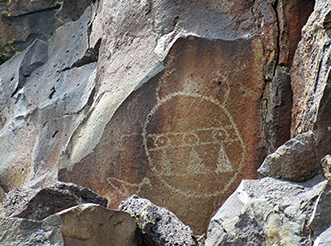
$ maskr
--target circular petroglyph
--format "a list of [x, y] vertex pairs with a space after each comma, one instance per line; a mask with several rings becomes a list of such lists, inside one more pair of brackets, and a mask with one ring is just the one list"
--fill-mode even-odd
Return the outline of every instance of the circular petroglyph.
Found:
[[224, 106], [214, 99], [196, 94], [190, 93], [178, 92], [169, 95], [159, 100], [147, 117], [144, 125], [143, 136], [143, 141], [150, 168], [163, 184], [172, 191], [186, 196], [199, 198], [215, 196], [226, 190], [236, 179], [238, 174], [242, 168], [245, 157], [245, 147], [242, 139], [231, 116]]

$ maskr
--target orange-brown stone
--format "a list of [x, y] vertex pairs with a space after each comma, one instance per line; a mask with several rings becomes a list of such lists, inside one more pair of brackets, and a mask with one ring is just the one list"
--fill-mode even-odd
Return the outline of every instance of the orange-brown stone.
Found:
[[190, 36], [176, 41], [164, 62], [165, 69], [133, 92], [118, 109], [106, 127], [100, 142], [91, 154], [87, 156], [70, 171], [64, 169], [60, 170], [59, 179], [74, 182], [91, 188], [101, 195], [110, 199], [110, 207], [117, 207], [121, 200], [134, 193], [147, 198], [156, 204], [167, 207], [199, 234], [207, 228], [209, 218], [235, 189], [242, 178], [256, 178], [260, 152], [257, 148], [260, 136], [259, 101], [263, 87], [263, 69], [264, 61], [262, 44], [258, 36], [248, 39], [239, 39], [234, 41], [210, 40]]

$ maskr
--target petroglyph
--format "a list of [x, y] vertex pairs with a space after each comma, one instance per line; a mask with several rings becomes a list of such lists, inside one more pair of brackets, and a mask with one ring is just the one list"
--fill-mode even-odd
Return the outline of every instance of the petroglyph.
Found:
[[[243, 165], [245, 157], [245, 147], [242, 139], [231, 116], [224, 106], [215, 99], [190, 92], [176, 92], [158, 99], [156, 104], [147, 117], [145, 122], [142, 136], [145, 150], [151, 170], [159, 178], [161, 182], [173, 192], [190, 197], [198, 198], [216, 196], [222, 191], [226, 191], [231, 184], [236, 178], [238, 173]], [[220, 189], [215, 191], [207, 190], [204, 189], [212, 179], [220, 183]], [[190, 185], [180, 186], [182, 178], [190, 181]], [[230, 150], [235, 150], [237, 156], [227, 154]], [[162, 119], [161, 123], [158, 122], [158, 118]]]
[[[107, 177], [107, 180], [112, 187], [121, 195], [125, 197], [128, 197], [134, 193], [138, 194], [139, 196], [139, 193], [144, 185], [149, 187], [149, 189], [152, 189], [152, 186], [149, 178], [145, 177], [144, 177], [142, 181], [137, 184], [128, 182], [117, 178], [111, 177]], [[134, 190], [134, 192], [131, 191]]]

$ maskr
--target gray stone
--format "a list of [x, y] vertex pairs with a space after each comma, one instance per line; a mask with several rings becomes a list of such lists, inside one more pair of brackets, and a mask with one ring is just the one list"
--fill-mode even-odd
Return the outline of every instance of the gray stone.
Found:
[[328, 228], [328, 229], [323, 232], [315, 239], [314, 244], [313, 246], [327, 246], [331, 245], [331, 227]]
[[138, 244], [135, 236], [135, 232], [137, 227], [135, 222], [128, 213], [120, 211], [110, 210], [95, 204], [82, 204], [55, 214], [60, 217], [63, 224], [61, 228], [64, 244], [68, 246], [117, 246], [137, 246]]
[[[314, 217], [314, 211], [316, 205], [322, 207], [318, 199], [326, 187], [326, 183], [321, 176], [317, 176], [305, 183], [297, 184], [286, 181], [282, 181], [267, 177], [260, 180], [243, 180], [237, 190], [228, 199], [210, 221], [206, 242], [206, 245], [210, 246], [231, 245], [277, 245], [281, 246], [292, 245], [310, 245], [314, 240], [310, 222], [314, 218], [316, 221], [328, 212], [328, 209], [322, 216]], [[329, 201], [323, 200], [323, 206], [328, 206]]]
[[101, 197], [92, 191], [84, 187], [81, 187], [71, 183], [58, 182], [52, 186], [36, 189], [28, 189], [16, 188], [11, 190], [7, 195], [2, 205], [2, 210], [6, 216], [24, 218], [36, 220], [41, 220], [53, 214], [76, 205], [84, 203], [92, 203], [99, 204], [104, 207], [107, 207], [107, 199]]
[[136, 224], [129, 214], [121, 211], [109, 210], [101, 206], [94, 204], [86, 203], [69, 208], [46, 218], [40, 221], [20, 218], [0, 218], [0, 244], [3, 246], [19, 246], [23, 245], [46, 246], [94, 246], [98, 245], [109, 246], [138, 246], [137, 241], [135, 236]]
[[302, 30], [302, 38], [296, 51], [291, 72], [291, 83], [293, 91], [293, 103], [292, 118], [291, 135], [292, 137], [303, 132], [312, 131], [315, 133], [317, 159], [320, 159], [331, 152], [331, 144], [330, 146], [331, 136], [330, 130], [331, 124], [330, 120], [331, 118], [330, 110], [331, 102], [330, 65], [331, 49], [330, 45], [331, 39], [330, 19], [331, 7], [331, 3], [327, 0], [318, 0], [315, 4], [314, 10]]
[[275, 152], [267, 156], [258, 171], [262, 176], [269, 176], [280, 179], [299, 182], [307, 181], [314, 176], [321, 170], [320, 166], [316, 157], [315, 148], [315, 144], [314, 135], [312, 132], [308, 132], [297, 135], [296, 137], [289, 140], [284, 144], [278, 148]]
[[323, 159], [322, 157], [321, 164], [322, 168], [325, 179], [327, 179], [328, 180], [328, 184], [331, 185], [331, 173], [330, 175], [331, 167], [331, 157], [330, 155], [326, 155]]
[[324, 231], [328, 229], [331, 225], [331, 216], [330, 218], [331, 210], [331, 188], [328, 184], [321, 193], [317, 199], [317, 200], [309, 225], [310, 229], [313, 231], [315, 237], [322, 233]]
[[0, 141], [4, 144], [0, 145], [0, 157], [2, 161], [0, 167], [0, 184], [6, 192], [15, 187], [29, 186], [34, 187], [49, 185], [57, 180], [58, 163], [60, 154], [65, 151], [64, 146], [70, 139], [72, 134], [83, 119], [92, 103], [93, 98], [97, 65], [97, 50], [89, 47], [90, 22], [93, 15], [92, 7], [89, 7], [78, 21], [67, 23], [58, 29], [47, 43], [37, 40], [25, 50], [0, 66]]
[[266, 81], [264, 92], [261, 101], [261, 115], [263, 120], [261, 125], [262, 129], [261, 129], [263, 137], [262, 141], [265, 148], [266, 153], [269, 154], [273, 153], [276, 149], [290, 139], [291, 114], [292, 104], [292, 91], [291, 89], [289, 67], [283, 66], [278, 65], [275, 70], [275, 73], [271, 81]]
[[54, 216], [41, 221], [37, 221], [24, 219], [20, 218], [0, 218], [0, 244], [3, 246], [25, 246], [29, 245], [40, 246], [64, 246], [61, 230], [62, 222], [60, 216]]
[[170, 211], [166, 208], [157, 206], [150, 202], [149, 200], [141, 198], [135, 195], [133, 195], [122, 202], [119, 206], [119, 210], [127, 212], [135, 219], [138, 226], [141, 231], [141, 234], [146, 243], [150, 242], [153, 245], [199, 245], [193, 234], [192, 230], [187, 226], [182, 223], [177, 217], [177, 216]]

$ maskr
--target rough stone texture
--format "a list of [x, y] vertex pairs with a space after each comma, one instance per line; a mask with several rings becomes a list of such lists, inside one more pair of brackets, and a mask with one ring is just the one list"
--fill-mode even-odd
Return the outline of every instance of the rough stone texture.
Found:
[[[187, 224], [197, 226], [202, 230], [207, 227], [206, 218], [217, 209], [217, 204], [225, 200], [239, 183], [242, 177], [254, 178], [259, 164], [259, 152], [257, 148], [260, 125], [258, 114], [258, 102], [263, 86], [263, 49], [259, 38], [241, 39], [234, 41], [214, 41], [188, 36], [190, 37], [177, 39], [164, 63], [164, 69], [152, 79], [138, 87], [117, 110], [110, 121], [106, 126], [100, 142], [92, 152], [73, 167], [62, 165], [67, 168], [60, 171], [59, 178], [64, 181], [70, 181], [86, 186], [111, 199], [111, 207], [117, 206], [121, 200], [130, 195], [136, 193], [172, 210]], [[192, 216], [192, 211], [201, 211], [198, 215]], [[251, 63], [251, 59], [261, 61], [261, 63]], [[66, 152], [71, 159], [72, 149]]]
[[57, 216], [55, 217], [50, 217], [42, 221], [36, 221], [19, 218], [0, 218], [0, 244], [4, 246], [24, 246], [28, 245], [41, 246], [47, 245], [48, 246], [63, 246], [63, 239], [61, 233], [61, 229], [62, 223], [60, 218]]
[[331, 167], [331, 157], [330, 155], [326, 155], [321, 161], [322, 171], [323, 169], [323, 174], [326, 180], [327, 178], [329, 185], [331, 185], [331, 173], [330, 175]]
[[75, 21], [79, 19], [86, 9], [86, 8], [90, 7], [94, 2], [95, 4], [95, 0], [63, 0], [62, 3], [61, 7], [57, 13], [56, 14], [56, 18], [63, 23], [66, 23], [71, 21]]
[[289, 67], [277, 65], [275, 73], [271, 81], [266, 81], [265, 87], [261, 102], [261, 114], [263, 119], [262, 126], [262, 130], [264, 144], [266, 153], [271, 154], [280, 146], [286, 141], [290, 139], [291, 114], [292, 104], [292, 94], [289, 70]]
[[55, 15], [58, 9], [54, 8], [50, 8], [43, 11], [36, 11], [31, 15], [25, 14], [18, 16], [7, 16], [11, 14], [8, 13], [5, 15], [0, 16], [0, 64], [7, 60], [19, 52], [22, 51], [32, 43], [35, 38], [39, 38], [45, 41], [49, 39], [54, 32], [60, 25], [59, 21], [56, 19]]
[[107, 207], [107, 200], [101, 197], [92, 191], [84, 187], [80, 187], [74, 184], [58, 182], [55, 185], [38, 189], [28, 189], [16, 188], [11, 190], [7, 195], [2, 205], [2, 210], [6, 216], [24, 218], [36, 220], [41, 220], [53, 214], [76, 205], [84, 203], [93, 203], [102, 205], [103, 207]]
[[309, 180], [319, 172], [321, 168], [320, 167], [319, 161], [316, 157], [314, 135], [312, 132], [308, 132], [300, 134], [286, 142], [285, 144], [281, 146], [273, 153], [266, 157], [264, 161], [258, 171], [262, 176], [269, 176], [280, 179], [298, 182], [301, 182]]
[[67, 22], [78, 20], [85, 10], [95, 2], [95, 0], [64, 0], [60, 1], [54, 0], [12, 0], [8, 1], [2, 1], [0, 4], [0, 64], [7, 60], [30, 45], [36, 37], [44, 41], [47, 41], [58, 27]]
[[3, 15], [11, 17], [24, 15], [25, 14], [30, 14], [39, 11], [48, 10], [46, 9], [55, 8], [62, 3], [59, 2], [61, 1], [47, 0], [42, 0], [44, 1], [36, 0], [12, 0], [8, 1], [2, 1], [0, 5], [0, 15]]
[[316, 176], [315, 178], [305, 183], [299, 184], [282, 181], [271, 178], [264, 178], [260, 180], [243, 180], [238, 188], [223, 205], [211, 220], [206, 241], [206, 245], [277, 245], [281, 246], [290, 245], [311, 245], [320, 232], [313, 227], [311, 221], [316, 221], [323, 229], [329, 224], [327, 216], [323, 217], [330, 209], [325, 209], [325, 213], [316, 216], [315, 207], [322, 209], [316, 211], [322, 211], [325, 207], [329, 207], [329, 200], [320, 200], [320, 197], [329, 196], [325, 188], [327, 185], [321, 176]]
[[290, 68], [292, 65], [293, 60], [295, 51], [299, 42], [301, 38], [301, 31], [302, 27], [306, 24], [308, 18], [313, 11], [315, 0], [294, 0], [290, 1], [286, 0], [277, 0], [275, 9], [276, 9], [279, 32], [278, 40], [279, 51], [278, 64]]
[[195, 238], [191, 229], [180, 221], [175, 214], [174, 214], [166, 208], [157, 206], [150, 202], [149, 200], [141, 198], [137, 195], [133, 195], [120, 203], [119, 210], [127, 212], [135, 219], [138, 226], [141, 231], [142, 235], [145, 240], [144, 245], [150, 243], [153, 245], [158, 245], [162, 246], [169, 245], [199, 245]]
[[37, 187], [56, 182], [59, 156], [75, 129], [83, 119], [92, 103], [96, 72], [96, 58], [88, 54], [96, 51], [89, 47], [89, 31], [90, 21], [94, 13], [94, 8], [88, 8], [79, 21], [67, 23], [58, 29], [49, 42], [37, 40], [28, 48], [0, 66], [0, 137], [1, 141], [0, 154], [2, 162], [0, 168], [0, 184], [7, 192], [12, 188], [27, 185]]
[[61, 219], [63, 224], [61, 228], [64, 244], [66, 246], [95, 246], [99, 245], [106, 246], [138, 246], [137, 241], [135, 236], [135, 232], [137, 227], [136, 224], [129, 214], [124, 212], [111, 210], [92, 204], [83, 204], [63, 211], [57, 214]]
[[330, 31], [331, 5], [329, 1], [320, 0], [316, 2], [314, 11], [302, 31], [303, 35], [302, 39], [299, 44], [296, 52], [291, 75], [293, 94], [293, 107], [291, 133], [294, 136], [300, 133], [312, 130], [315, 134], [317, 157], [319, 159], [330, 153], [331, 149], [329, 143], [331, 139], [330, 128], [330, 72], [330, 64], [329, 62], [331, 49], [330, 48], [331, 35]]
[[[311, 1], [301, 1], [245, 0], [220, 1], [208, 0], [177, 1], [159, 0], [96, 1], [92, 0], [48, 1], [11, 0], [0, 2], [1, 19], [0, 24], [0, 52], [6, 52], [0, 63], [17, 53], [14, 57], [0, 66], [0, 184], [7, 193], [15, 187], [37, 188], [53, 183], [58, 179], [77, 183], [93, 189], [111, 201], [110, 207], [116, 208], [122, 199], [136, 193], [172, 210], [198, 233], [203, 234], [211, 215], [236, 187], [242, 178], [256, 178], [256, 171], [265, 156], [289, 138], [288, 129], [291, 98], [288, 74], [294, 47], [301, 27], [311, 8]], [[315, 131], [317, 139], [324, 134]], [[325, 106], [329, 102], [325, 96]], [[283, 46], [288, 42], [289, 48]]]
[[129, 214], [125, 212], [110, 210], [94, 204], [82, 204], [71, 208], [64, 210], [41, 221], [32, 220], [20, 218], [0, 218], [0, 244], [4, 246], [23, 245], [46, 246], [94, 246], [98, 245], [113, 246], [138, 246], [135, 236], [136, 224]]
[[6, 194], [2, 188], [0, 186], [0, 207], [2, 203], [6, 196]]
[[[293, 57], [298, 43], [301, 37], [301, 29], [306, 22], [310, 14], [313, 10], [314, 4], [314, 0], [298, 0], [286, 1], [280, 0], [271, 2], [276, 14], [276, 29], [278, 33], [271, 47], [277, 46], [274, 48], [270, 48], [271, 57], [265, 67], [265, 85], [263, 94], [261, 100], [261, 115], [262, 119], [261, 126], [261, 131], [262, 137], [259, 146], [265, 150], [265, 154], [271, 154], [280, 146], [290, 139], [290, 131], [292, 107], [292, 93], [289, 72], [291, 68]], [[270, 27], [270, 22], [266, 26]], [[264, 32], [267, 33], [266, 29]]]
[[309, 225], [315, 236], [317, 236], [327, 229], [331, 226], [331, 219], [329, 215], [330, 215], [331, 210], [330, 206], [331, 198], [331, 188], [328, 184], [319, 196], [317, 201], [318, 201], [313, 212], [313, 216], [309, 222], [311, 223]]
[[331, 227], [329, 227], [329, 228], [319, 235], [316, 239], [314, 243], [314, 246], [327, 246], [331, 244]]
[[[206, 220], [231, 193], [239, 183], [242, 177], [256, 178], [256, 170], [265, 156], [289, 138], [291, 98], [288, 70], [285, 66], [277, 66], [277, 76], [273, 78], [278, 58], [278, 26], [274, 3], [266, 1], [237, 1], [228, 2], [200, 1], [180, 2], [158, 1], [130, 2], [102, 3], [91, 30], [101, 30], [100, 22], [113, 24], [103, 27], [94, 103], [87, 118], [77, 127], [60, 159], [59, 180], [71, 181], [91, 188], [111, 200], [110, 207], [117, 207], [121, 200], [136, 193], [172, 210], [185, 222], [201, 234], [207, 227]], [[262, 140], [272, 139], [269, 135], [261, 134], [260, 100], [266, 80], [275, 81], [271, 87], [273, 104], [274, 112], [269, 114], [273, 138], [272, 143], [261, 144]], [[190, 211], [204, 211], [192, 218]], [[97, 34], [93, 44], [100, 40], [101, 36]], [[284, 16], [290, 17], [286, 10]], [[285, 30], [282, 37], [287, 36]]]

